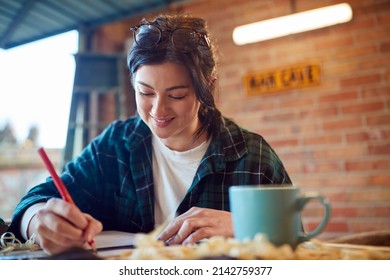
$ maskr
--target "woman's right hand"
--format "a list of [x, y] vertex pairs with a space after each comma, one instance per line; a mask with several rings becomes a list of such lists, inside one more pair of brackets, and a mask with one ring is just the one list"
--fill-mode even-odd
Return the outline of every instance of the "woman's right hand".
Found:
[[101, 232], [103, 227], [100, 221], [97, 220], [88, 214], [82, 213], [78, 207], [61, 199], [53, 198], [48, 201], [43, 208], [38, 211], [31, 220], [28, 229], [28, 236], [31, 237], [32, 233], [36, 235], [35, 240], [46, 253], [51, 254], [59, 253], [73, 247], [81, 247], [86, 246], [87, 242], [93, 239], [95, 235]]

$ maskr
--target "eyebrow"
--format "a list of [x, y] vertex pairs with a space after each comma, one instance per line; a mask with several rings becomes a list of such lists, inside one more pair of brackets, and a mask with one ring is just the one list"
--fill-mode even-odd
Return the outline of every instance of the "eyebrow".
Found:
[[[178, 89], [188, 89], [189, 87], [190, 86], [182, 85], [176, 85], [178, 86], [174, 86], [166, 88], [165, 91], [172, 91]], [[154, 88], [146, 83], [145, 83], [141, 81], [137, 81], [137, 83], [149, 88], [153, 90], [154, 90]]]

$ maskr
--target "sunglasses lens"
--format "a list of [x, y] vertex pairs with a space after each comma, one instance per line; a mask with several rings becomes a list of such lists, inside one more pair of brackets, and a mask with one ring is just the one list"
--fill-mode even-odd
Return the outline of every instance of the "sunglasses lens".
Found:
[[187, 28], [182, 28], [176, 29], [172, 31], [168, 30], [162, 31], [156, 26], [152, 24], [144, 24], [132, 29], [134, 37], [136, 44], [142, 48], [147, 49], [151, 49], [155, 47], [160, 44], [168, 44], [168, 43], [176, 49], [185, 52], [190, 52], [194, 50], [198, 45], [202, 34], [195, 32], [197, 31]]
[[197, 33], [190, 29], [182, 28], [174, 30], [171, 36], [172, 44], [175, 48], [187, 52], [185, 51], [190, 51], [194, 50], [198, 43], [199, 39]]
[[152, 25], [147, 24], [143, 25], [142, 25], [135, 31], [134, 36], [136, 43], [144, 48], [152, 48], [156, 46], [158, 44], [161, 37], [161, 31], [156, 27]]

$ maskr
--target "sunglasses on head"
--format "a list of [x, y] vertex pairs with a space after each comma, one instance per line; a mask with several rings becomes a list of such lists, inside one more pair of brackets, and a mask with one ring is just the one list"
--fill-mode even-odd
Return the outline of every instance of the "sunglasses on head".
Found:
[[[146, 49], [152, 49], [159, 45], [163, 43], [167, 43], [177, 50], [185, 52], [190, 52], [196, 49], [200, 43], [200, 42], [204, 41], [207, 47], [210, 48], [209, 38], [205, 35], [190, 28], [178, 28], [171, 30], [164, 30], [152, 23], [144, 23], [146, 24], [141, 24], [131, 28], [131, 29], [135, 43], [141, 48]], [[168, 33], [169, 37], [164, 36], [164, 33]]]

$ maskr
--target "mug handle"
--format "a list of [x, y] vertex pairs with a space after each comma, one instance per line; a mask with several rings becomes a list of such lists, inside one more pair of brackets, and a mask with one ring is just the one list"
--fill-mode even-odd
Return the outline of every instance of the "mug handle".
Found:
[[298, 199], [298, 210], [301, 211], [310, 200], [317, 200], [323, 205], [324, 209], [324, 215], [322, 220], [318, 226], [312, 231], [308, 233], [302, 233], [299, 238], [299, 242], [307, 241], [321, 233], [327, 224], [330, 218], [331, 210], [330, 204], [327, 198], [318, 194], [307, 194], [305, 195], [304, 195]]

